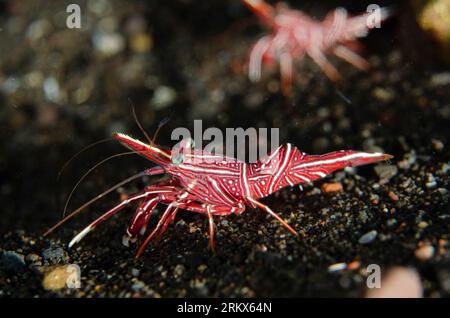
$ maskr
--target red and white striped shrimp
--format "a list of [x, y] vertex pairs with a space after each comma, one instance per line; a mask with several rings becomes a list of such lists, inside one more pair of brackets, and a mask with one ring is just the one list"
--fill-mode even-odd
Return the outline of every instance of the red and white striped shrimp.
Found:
[[[142, 172], [136, 176], [167, 174], [169, 179], [146, 187], [145, 189], [131, 196], [95, 220], [71, 240], [69, 248], [78, 242], [98, 225], [117, 213], [131, 203], [140, 202], [138, 207], [127, 230], [127, 237], [133, 238], [139, 233], [143, 234], [156, 207], [160, 204], [166, 205], [166, 209], [155, 227], [148, 236], [138, 251], [137, 256], [141, 254], [152, 238], [159, 237], [175, 217], [178, 210], [182, 209], [203, 214], [209, 219], [210, 247], [214, 250], [214, 217], [235, 213], [240, 214], [244, 212], [247, 206], [261, 209], [275, 218], [292, 234], [299, 235], [292, 227], [266, 205], [258, 200], [283, 188], [313, 181], [339, 169], [350, 166], [358, 166], [392, 158], [388, 154], [351, 151], [339, 151], [321, 155], [307, 155], [291, 144], [286, 144], [277, 148], [274, 152], [253, 163], [246, 163], [233, 158], [224, 157], [192, 149], [190, 142], [185, 142], [182, 147], [191, 148], [189, 152], [164, 150], [153, 143], [147, 144], [124, 134], [117, 133], [113, 135], [127, 147], [158, 165]], [[47, 232], [48, 233], [96, 200], [104, 196], [104, 192], [72, 213]]]
[[[249, 78], [253, 81], [258, 81], [261, 76], [262, 65], [277, 62], [280, 66], [281, 79], [283, 92], [289, 94], [292, 82], [294, 62], [306, 54], [319, 66], [330, 79], [337, 80], [341, 77], [336, 69], [328, 60], [325, 54], [332, 53], [360, 69], [365, 70], [369, 67], [368, 62], [352, 50], [352, 47], [358, 47], [356, 39], [365, 36], [371, 28], [372, 13], [366, 13], [350, 18], [345, 8], [338, 8], [328, 14], [323, 21], [318, 21], [298, 10], [287, 9], [286, 5], [279, 5], [275, 8], [261, 0], [241, 0], [248, 7], [260, 18], [261, 22], [271, 28], [272, 32], [258, 40], [251, 50], [249, 62]], [[383, 8], [377, 13], [380, 22], [386, 19], [390, 14], [388, 9]]]

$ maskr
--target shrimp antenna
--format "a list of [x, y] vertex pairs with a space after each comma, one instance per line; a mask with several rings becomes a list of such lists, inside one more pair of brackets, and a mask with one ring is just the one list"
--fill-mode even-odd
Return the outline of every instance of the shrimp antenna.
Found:
[[62, 167], [58, 173], [56, 181], [57, 180], [58, 182], [62, 174], [69, 164], [77, 157], [82, 153], [91, 148], [99, 144], [115, 140], [115, 139], [110, 137], [92, 143], [86, 146], [79, 151], [75, 154], [68, 160], [66, 162]]
[[133, 117], [135, 121], [139, 128], [146, 138], [151, 145], [153, 145], [153, 141], [152, 140], [141, 124], [137, 117], [134, 105], [131, 99], [129, 97], [128, 100], [132, 109], [132, 111]]
[[83, 180], [94, 170], [101, 165], [111, 159], [122, 156], [134, 154], [136, 153], [133, 151], [128, 151], [130, 152], [126, 152], [113, 155], [106, 158], [102, 160], [89, 169], [77, 182], [71, 191], [68, 197], [64, 206], [63, 215], [64, 216], [66, 214], [69, 202], [75, 191]]
[[170, 119], [171, 118], [167, 117], [163, 119], [159, 122], [159, 123], [157, 128], [154, 134], [154, 136], [152, 140], [151, 139], [151, 144], [154, 145], [155, 143], [155, 141], [160, 130]]
[[125, 184], [130, 182], [141, 177], [145, 176], [147, 172], [147, 170], [145, 170], [128, 178], [118, 183], [112, 187], [108, 189], [102, 193], [96, 196], [90, 200], [62, 219], [53, 226], [43, 234], [44, 237], [48, 235], [54, 231], [56, 229], [81, 212], [90, 205], [99, 199]]
[[68, 215], [64, 216], [67, 210], [68, 204], [74, 192], [81, 182], [95, 169], [102, 164], [111, 159], [122, 156], [134, 154], [137, 152], [131, 151], [113, 155], [106, 158], [101, 161], [88, 170], [78, 181], [72, 190], [67, 200], [66, 201], [63, 214], [64, 218], [57, 223], [47, 231], [43, 234], [46, 236], [52, 232], [57, 228], [73, 217], [79, 213], [84, 209], [99, 199], [123, 185], [141, 177], [147, 175], [147, 169], [126, 179], [120, 182], [115, 185], [87, 202], [77, 209]]

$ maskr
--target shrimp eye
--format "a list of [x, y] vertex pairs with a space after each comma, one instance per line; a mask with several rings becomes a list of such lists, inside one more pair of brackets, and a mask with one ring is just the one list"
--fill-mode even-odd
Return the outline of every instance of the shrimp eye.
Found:
[[174, 153], [176, 154], [172, 155], [171, 162], [172, 160], [172, 164], [177, 165], [177, 166], [183, 164], [184, 160], [184, 155], [181, 153]]

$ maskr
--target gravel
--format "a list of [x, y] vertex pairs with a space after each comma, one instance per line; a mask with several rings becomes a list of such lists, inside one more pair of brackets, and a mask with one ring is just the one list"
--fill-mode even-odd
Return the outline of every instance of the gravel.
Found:
[[0, 266], [6, 271], [18, 272], [25, 268], [25, 260], [23, 255], [18, 253], [14, 251], [3, 251], [0, 257]]

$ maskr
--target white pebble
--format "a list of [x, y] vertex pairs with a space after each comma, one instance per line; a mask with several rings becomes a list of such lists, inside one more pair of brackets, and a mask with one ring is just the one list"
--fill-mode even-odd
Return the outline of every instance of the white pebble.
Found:
[[368, 232], [362, 236], [360, 238], [358, 242], [361, 244], [367, 244], [371, 242], [376, 238], [378, 233], [377, 232], [376, 230], [371, 230], [373, 231]]
[[336, 263], [329, 266], [328, 269], [329, 272], [335, 272], [339, 271], [344, 270], [347, 268], [347, 264], [342, 262], [340, 263]]

